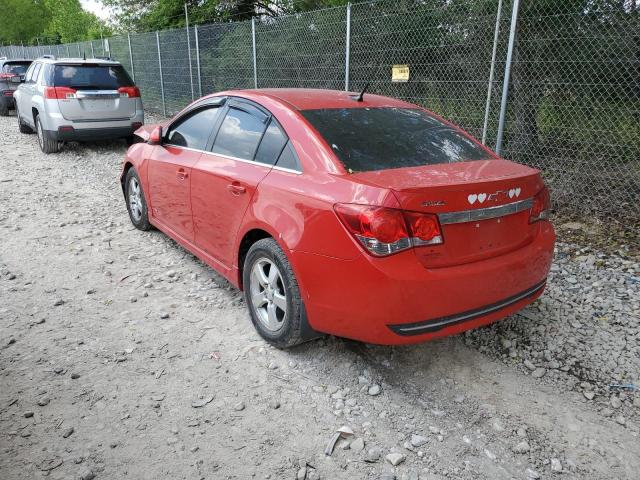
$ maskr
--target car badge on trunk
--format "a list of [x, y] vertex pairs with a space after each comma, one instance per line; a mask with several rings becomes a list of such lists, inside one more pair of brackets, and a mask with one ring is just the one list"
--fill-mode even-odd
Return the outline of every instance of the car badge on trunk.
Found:
[[500, 196], [503, 196], [511, 199], [519, 197], [521, 192], [521, 187], [517, 187], [507, 190], [499, 190], [490, 194], [484, 193], [473, 194], [469, 194], [467, 198], [468, 202], [472, 205], [477, 202], [481, 204], [485, 202], [495, 202], [499, 200]]

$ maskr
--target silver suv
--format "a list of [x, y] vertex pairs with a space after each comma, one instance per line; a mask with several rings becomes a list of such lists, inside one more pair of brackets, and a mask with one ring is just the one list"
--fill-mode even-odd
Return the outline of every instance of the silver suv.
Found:
[[132, 141], [134, 131], [142, 125], [144, 120], [143, 107], [139, 91], [121, 64], [115, 61], [99, 59], [80, 59], [44, 57], [34, 61], [26, 72], [25, 81], [14, 93], [19, 128], [22, 133], [37, 132], [39, 145], [44, 153], [57, 152], [63, 142], [123, 138]]
[[6, 57], [0, 57], [0, 115], [5, 116], [9, 114], [9, 110], [14, 108], [14, 100], [13, 96], [14, 92], [24, 79], [25, 73], [31, 63], [31, 60], [23, 59], [9, 59]]

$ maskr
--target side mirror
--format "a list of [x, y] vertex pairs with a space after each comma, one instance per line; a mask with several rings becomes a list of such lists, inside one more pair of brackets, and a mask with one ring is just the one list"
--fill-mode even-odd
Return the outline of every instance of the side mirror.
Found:
[[160, 126], [156, 126], [151, 132], [149, 136], [148, 143], [151, 145], [160, 145], [162, 141], [162, 127]]

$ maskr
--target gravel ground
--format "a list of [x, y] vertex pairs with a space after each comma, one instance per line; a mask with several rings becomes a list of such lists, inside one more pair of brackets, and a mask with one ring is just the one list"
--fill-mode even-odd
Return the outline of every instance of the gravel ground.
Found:
[[[490, 327], [452, 338], [411, 347], [376, 347], [328, 337], [284, 352], [272, 348], [259, 338], [251, 326], [241, 295], [216, 274], [159, 232], [139, 232], [130, 225], [117, 179], [125, 146], [119, 142], [68, 146], [59, 155], [43, 156], [34, 137], [18, 134], [15, 118], [0, 117], [0, 424], [0, 478], [6, 480], [48, 477], [55, 479], [248, 479], [459, 479], [637, 479], [640, 468], [639, 414], [640, 394], [608, 386], [639, 382], [640, 269], [635, 244], [607, 254], [564, 240], [566, 232], [587, 227], [574, 222], [558, 226], [560, 240], [547, 294], [525, 311]], [[331, 456], [323, 454], [328, 441], [340, 427], [347, 427]]]

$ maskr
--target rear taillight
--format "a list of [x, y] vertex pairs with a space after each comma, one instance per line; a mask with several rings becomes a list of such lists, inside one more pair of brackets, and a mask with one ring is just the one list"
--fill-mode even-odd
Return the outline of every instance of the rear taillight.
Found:
[[349, 231], [371, 254], [378, 256], [386, 256], [416, 246], [443, 244], [442, 235], [438, 221], [435, 215], [404, 211], [390, 208], [355, 204], [336, 204], [334, 208], [338, 216]]
[[137, 98], [141, 96], [138, 87], [134, 86], [129, 86], [131, 87], [121, 87], [118, 89], [118, 93], [119, 91], [121, 97], [130, 98]]
[[529, 221], [529, 223], [533, 223], [542, 220], [548, 220], [550, 216], [551, 210], [551, 206], [550, 195], [549, 191], [547, 187], [543, 187], [543, 188], [539, 193], [534, 196]]
[[76, 98], [76, 90], [68, 87], [45, 87], [45, 99], [69, 99]]
[[17, 74], [9, 73], [0, 73], [0, 79], [7, 79], [12, 78], [18, 76]]

